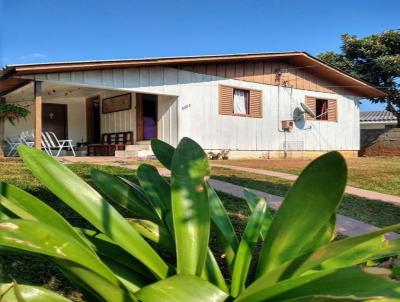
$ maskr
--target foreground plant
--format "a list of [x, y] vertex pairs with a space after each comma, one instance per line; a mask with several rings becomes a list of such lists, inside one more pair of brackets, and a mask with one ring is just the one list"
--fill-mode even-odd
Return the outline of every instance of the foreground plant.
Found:
[[[209, 183], [210, 167], [205, 152], [193, 141], [184, 137], [176, 148], [157, 140], [152, 141], [152, 148], [157, 158], [171, 173], [170, 182], [162, 177], [154, 166], [143, 164], [137, 170], [138, 184], [97, 170], [92, 170], [92, 179], [100, 194], [66, 167], [44, 153], [24, 146], [19, 146], [19, 153], [27, 166], [42, 184], [94, 226], [92, 230], [74, 227], [55, 211], [37, 198], [12, 185], [2, 183], [0, 190], [0, 253], [15, 253], [40, 254], [55, 264], [69, 280], [82, 290], [89, 301], [125, 302], [130, 301], [200, 301], [204, 302], [235, 301], [241, 302], [272, 301], [400, 301], [400, 283], [378, 276], [359, 264], [385, 257], [397, 255], [400, 250], [400, 240], [385, 240], [383, 234], [400, 230], [400, 224], [362, 235], [335, 241], [335, 216], [345, 188], [347, 173], [345, 162], [339, 153], [331, 152], [315, 160], [304, 170], [287, 195], [282, 205], [272, 219], [265, 200], [246, 190], [245, 198], [252, 213], [241, 237], [237, 235], [222, 202]], [[66, 301], [66, 299], [39, 288], [35, 288], [0, 279], [0, 301]], [[228, 270], [224, 276], [213, 251], [209, 247], [210, 232], [217, 234]], [[135, 218], [125, 219], [107, 200], [125, 208]], [[262, 246], [260, 252], [255, 248], [259, 242]]]

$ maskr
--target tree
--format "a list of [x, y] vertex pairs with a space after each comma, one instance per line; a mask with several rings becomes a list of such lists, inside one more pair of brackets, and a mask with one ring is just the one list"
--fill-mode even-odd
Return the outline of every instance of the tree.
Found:
[[318, 55], [321, 60], [352, 75], [368, 82], [387, 93], [386, 97], [369, 98], [374, 103], [386, 103], [386, 109], [394, 114], [397, 119], [397, 126], [400, 127], [400, 29], [395, 30], [391, 30], [378, 34], [374, 34], [363, 38], [359, 38], [355, 35], [343, 34], [341, 37], [343, 45], [341, 47], [341, 53], [336, 53], [332, 51], [325, 52]]

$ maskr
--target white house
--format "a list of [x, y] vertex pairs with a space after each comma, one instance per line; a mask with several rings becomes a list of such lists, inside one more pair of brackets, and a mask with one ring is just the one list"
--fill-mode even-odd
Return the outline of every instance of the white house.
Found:
[[[128, 131], [133, 131], [136, 143], [155, 136], [173, 145], [186, 136], [193, 138], [207, 150], [230, 149], [230, 157], [289, 157], [294, 156], [313, 157], [329, 150], [340, 150], [345, 156], [356, 156], [360, 146], [359, 101], [361, 97], [383, 96], [383, 92], [364, 82], [326, 64], [304, 52], [271, 53], [205, 56], [99, 61], [69, 62], [5, 66], [0, 75], [0, 94], [3, 98], [3, 102], [14, 103], [28, 107], [32, 111], [27, 120], [21, 120], [15, 127], [6, 121], [3, 135], [7, 137], [15, 136], [25, 130], [34, 129], [38, 135], [43, 130], [55, 131], [60, 137], [67, 137], [77, 142], [91, 143], [99, 142], [101, 134]], [[304, 108], [309, 109], [316, 117], [304, 112]]]

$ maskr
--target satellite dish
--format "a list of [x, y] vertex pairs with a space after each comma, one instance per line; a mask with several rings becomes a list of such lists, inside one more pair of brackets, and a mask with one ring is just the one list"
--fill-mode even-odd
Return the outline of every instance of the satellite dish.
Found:
[[300, 106], [302, 107], [303, 111], [303, 113], [307, 113], [313, 117], [316, 117], [315, 113], [304, 103], [302, 102], [300, 102]]

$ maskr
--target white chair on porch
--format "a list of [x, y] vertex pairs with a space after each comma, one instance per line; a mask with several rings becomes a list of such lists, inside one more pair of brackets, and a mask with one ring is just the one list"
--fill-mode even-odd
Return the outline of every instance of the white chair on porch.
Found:
[[45, 132], [48, 141], [52, 148], [58, 149], [56, 156], [57, 157], [59, 156], [63, 148], [64, 149], [71, 149], [74, 157], [76, 155], [73, 144], [73, 140], [69, 139], [64, 140], [59, 140], [54, 132]]
[[53, 156], [53, 155], [51, 151], [51, 145], [47, 138], [46, 134], [42, 132], [41, 137], [41, 149], [45, 151], [48, 155]]
[[9, 146], [9, 150], [7, 154], [7, 156], [13, 156], [17, 155], [17, 147], [23, 143], [18, 140], [14, 140], [6, 136], [5, 141]]

